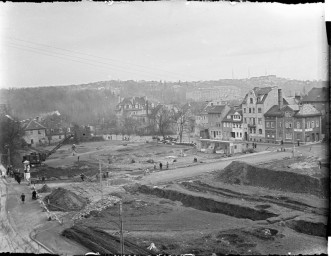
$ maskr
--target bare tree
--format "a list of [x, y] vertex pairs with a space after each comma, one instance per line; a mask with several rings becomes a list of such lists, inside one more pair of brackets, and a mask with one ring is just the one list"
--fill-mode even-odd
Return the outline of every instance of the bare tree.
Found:
[[179, 137], [180, 142], [182, 142], [184, 133], [188, 133], [189, 134], [194, 130], [195, 124], [195, 119], [191, 112], [190, 105], [188, 104], [187, 106], [187, 104], [178, 108], [178, 109], [175, 115], [175, 119], [177, 124], [177, 129]]
[[[22, 147], [22, 143], [24, 132], [24, 131], [19, 121], [15, 118], [13, 118], [8, 115], [4, 116], [1, 116], [0, 121], [0, 149], [2, 153], [7, 155], [10, 160], [11, 163], [8, 163], [8, 159], [6, 164], [13, 164], [14, 156], [18, 155], [17, 150]], [[9, 157], [8, 155], [9, 152]]]
[[163, 136], [164, 140], [166, 134], [172, 132], [172, 128], [175, 122], [175, 114], [174, 110], [169, 108], [164, 105], [162, 105], [158, 107], [156, 112], [154, 113], [154, 117], [157, 130], [159, 134]]

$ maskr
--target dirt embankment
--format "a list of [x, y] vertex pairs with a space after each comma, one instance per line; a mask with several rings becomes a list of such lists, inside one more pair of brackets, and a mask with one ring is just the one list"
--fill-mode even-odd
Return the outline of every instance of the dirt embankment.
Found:
[[[83, 245], [92, 251], [97, 252], [101, 254], [120, 254], [120, 239], [117, 237], [109, 234], [102, 230], [95, 228], [75, 225], [73, 227], [66, 229], [62, 232], [62, 235]], [[137, 245], [131, 242], [126, 238], [124, 241], [124, 254], [131, 254], [150, 255], [151, 251], [140, 247]]]
[[66, 189], [62, 188], [57, 188], [49, 195], [44, 198], [44, 202], [45, 202], [49, 210], [56, 211], [76, 211], [80, 210], [84, 208], [88, 201], [88, 200]]
[[185, 206], [194, 208], [200, 210], [211, 212], [224, 214], [238, 218], [242, 218], [254, 220], [264, 220], [278, 215], [260, 208], [259, 210], [247, 207], [229, 203], [216, 201], [210, 198], [200, 197], [187, 194], [177, 191], [165, 189], [154, 188], [143, 185], [137, 188], [140, 193], [151, 194], [162, 198], [166, 198], [175, 201], [180, 201]]
[[263, 187], [271, 189], [297, 193], [307, 193], [324, 198], [328, 196], [328, 178], [317, 178], [297, 173], [286, 171], [266, 169], [238, 161], [234, 161], [215, 176], [218, 180], [226, 183], [235, 184]]

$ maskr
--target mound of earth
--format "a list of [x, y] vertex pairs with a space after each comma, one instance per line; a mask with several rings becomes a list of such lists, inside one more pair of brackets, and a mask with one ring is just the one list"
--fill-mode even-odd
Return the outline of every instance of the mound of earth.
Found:
[[325, 197], [328, 195], [327, 182], [327, 178], [317, 178], [297, 173], [286, 171], [266, 169], [238, 161], [234, 161], [223, 170], [216, 174], [216, 179], [223, 182], [233, 184], [247, 185], [259, 187], [263, 187], [271, 189], [297, 193], [307, 193], [321, 197]]
[[62, 188], [58, 188], [54, 190], [53, 191], [50, 195], [46, 196], [44, 200], [49, 210], [56, 211], [76, 211], [80, 210], [84, 208], [88, 201], [84, 198], [66, 189]]
[[[73, 227], [66, 229], [62, 232], [62, 236], [63, 236], [81, 244], [85, 247], [92, 251], [98, 252], [102, 254], [120, 254], [120, 240], [119, 238], [108, 233], [100, 229], [85, 226], [77, 225], [73, 226]], [[129, 240], [128, 238], [125, 238], [124, 242], [125, 254], [131, 254], [150, 255], [151, 253], [150, 251], [137, 245]]]
[[52, 189], [48, 186], [46, 184], [44, 185], [42, 185], [44, 186], [36, 191], [39, 193], [47, 193], [52, 191]]

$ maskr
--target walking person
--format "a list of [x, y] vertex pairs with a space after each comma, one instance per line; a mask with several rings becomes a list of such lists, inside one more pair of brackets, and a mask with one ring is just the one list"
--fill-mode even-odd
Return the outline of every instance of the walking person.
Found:
[[160, 162], [159, 167], [160, 165], [160, 170], [162, 170], [162, 162]]
[[21, 200], [24, 205], [25, 199], [25, 194], [23, 192], [21, 195]]
[[32, 195], [32, 199], [35, 200], [37, 199], [37, 192], [34, 190], [33, 189]]
[[154, 170], [156, 170], [156, 164], [154, 162]]
[[17, 175], [17, 179], [16, 179], [19, 185], [21, 182], [21, 178], [19, 174]]
[[169, 167], [169, 163], [167, 161], [166, 165], [166, 169], [170, 168]]

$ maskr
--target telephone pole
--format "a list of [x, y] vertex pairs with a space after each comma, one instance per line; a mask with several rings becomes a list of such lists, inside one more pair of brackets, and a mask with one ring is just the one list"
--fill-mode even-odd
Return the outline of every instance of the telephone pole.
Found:
[[103, 201], [103, 191], [102, 178], [101, 163], [100, 158], [99, 161], [99, 169], [100, 173], [99, 176], [100, 174], [100, 178], [101, 192], [101, 198]]
[[120, 201], [119, 203], [119, 207], [120, 223], [120, 237], [121, 251], [121, 255], [125, 254], [124, 253], [124, 244], [123, 229], [123, 225], [122, 210], [122, 201]]

